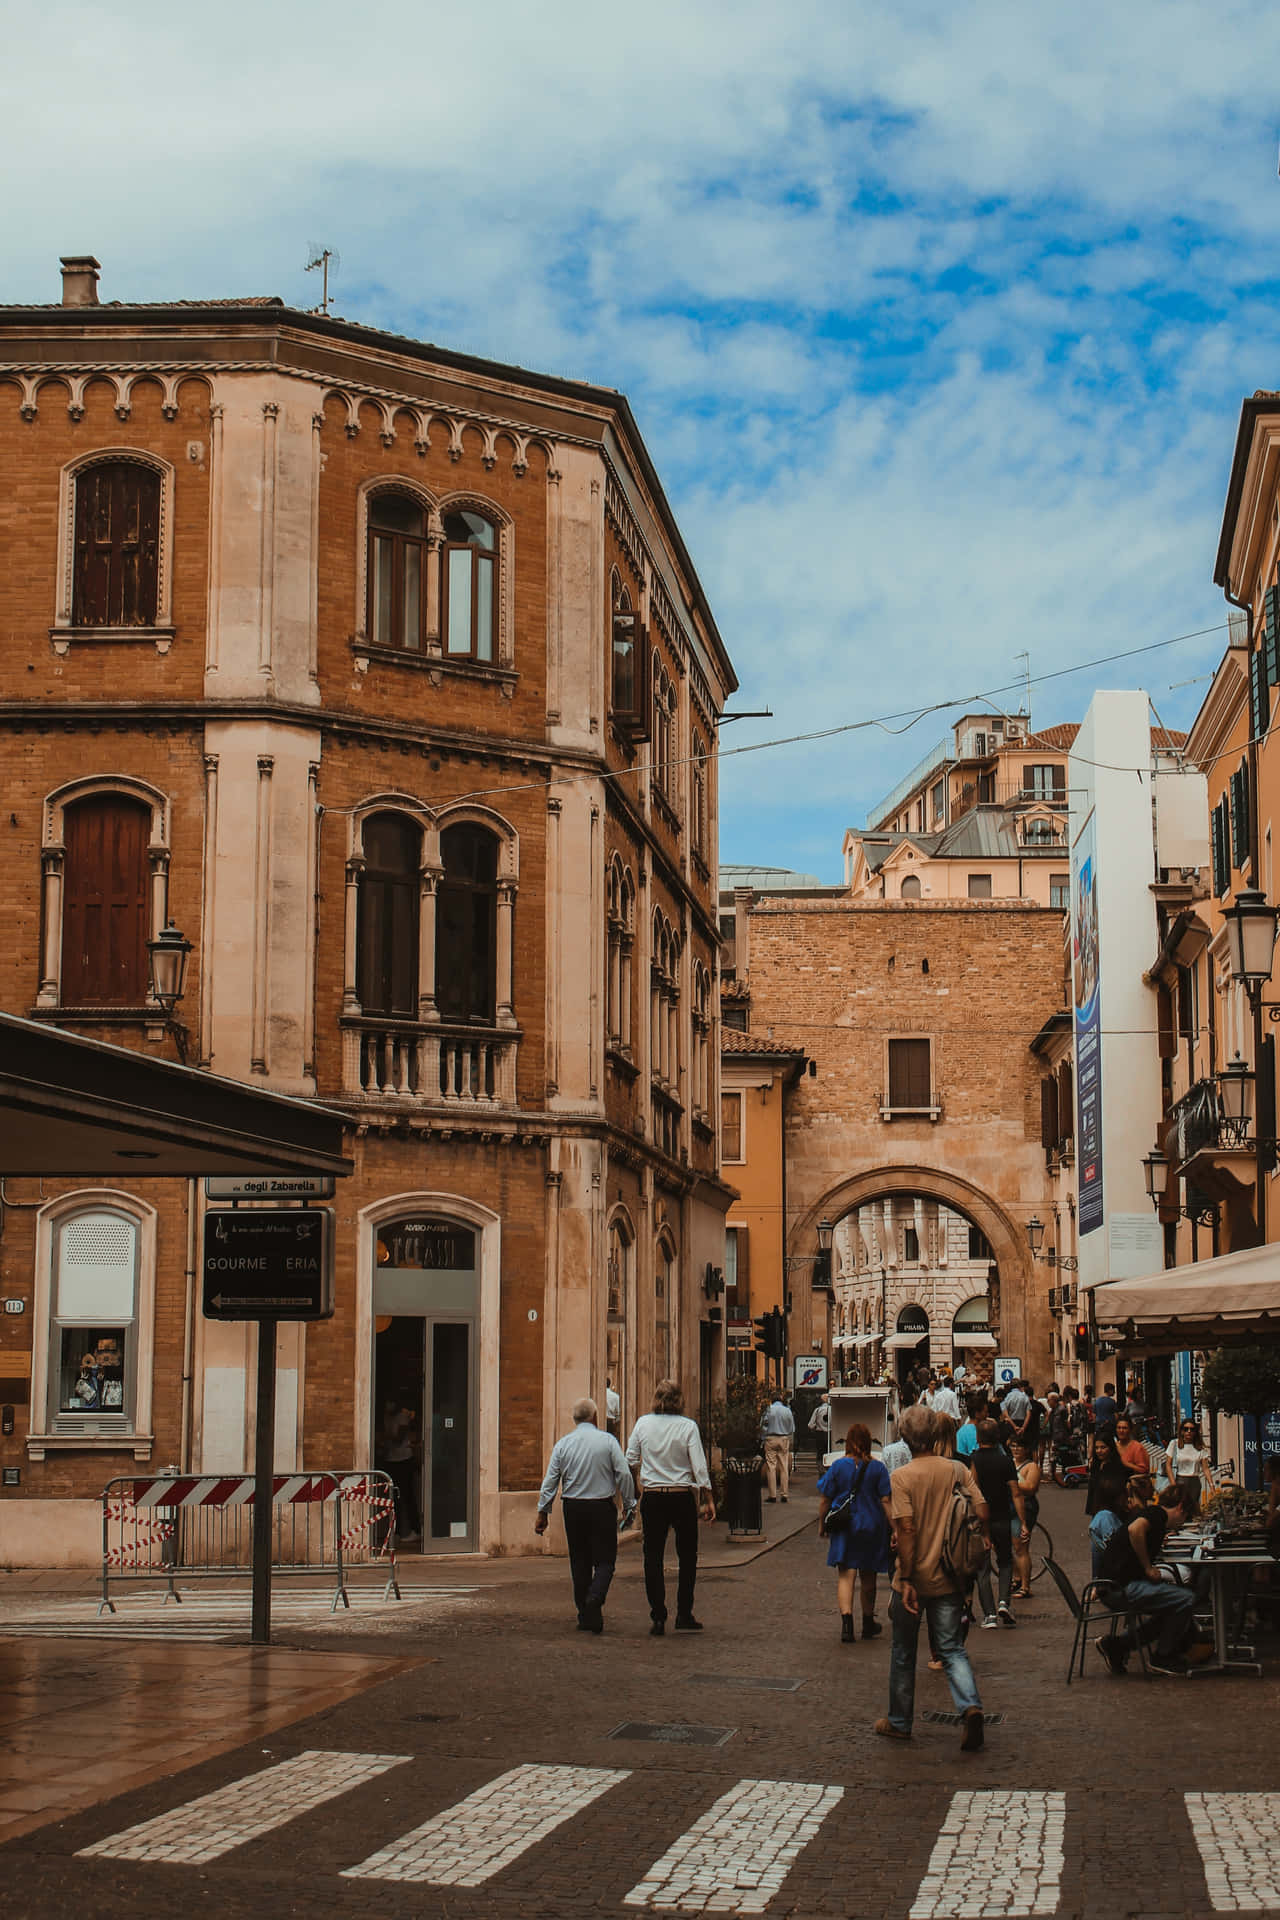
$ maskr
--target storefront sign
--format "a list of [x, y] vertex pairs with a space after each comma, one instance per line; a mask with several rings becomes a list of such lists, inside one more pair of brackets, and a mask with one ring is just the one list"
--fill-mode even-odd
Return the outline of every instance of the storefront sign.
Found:
[[380, 1268], [470, 1272], [475, 1266], [476, 1235], [474, 1230], [447, 1220], [414, 1217], [388, 1223], [377, 1230], [377, 1262]]
[[203, 1315], [213, 1320], [317, 1320], [333, 1315], [333, 1299], [329, 1211], [324, 1209], [283, 1210], [209, 1213], [204, 1222]]

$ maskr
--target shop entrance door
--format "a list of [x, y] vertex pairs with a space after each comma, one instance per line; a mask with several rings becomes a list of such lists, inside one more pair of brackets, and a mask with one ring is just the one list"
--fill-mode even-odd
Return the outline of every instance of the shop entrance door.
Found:
[[475, 1550], [478, 1539], [476, 1284], [473, 1232], [446, 1222], [400, 1221], [379, 1231], [374, 1287], [375, 1329], [373, 1462], [390, 1474], [396, 1486], [398, 1535], [405, 1544], [427, 1553]]

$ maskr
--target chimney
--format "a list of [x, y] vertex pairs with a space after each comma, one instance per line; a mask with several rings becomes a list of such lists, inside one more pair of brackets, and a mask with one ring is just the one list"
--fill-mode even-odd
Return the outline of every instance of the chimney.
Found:
[[63, 285], [62, 304], [67, 307], [98, 305], [97, 283], [101, 263], [91, 255], [61, 256], [61, 268]]

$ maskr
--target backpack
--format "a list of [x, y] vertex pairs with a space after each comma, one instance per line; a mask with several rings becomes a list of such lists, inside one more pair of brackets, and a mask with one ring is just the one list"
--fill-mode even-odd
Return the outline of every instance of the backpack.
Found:
[[945, 1523], [940, 1562], [942, 1573], [963, 1592], [974, 1577], [988, 1565], [989, 1553], [982, 1526], [961, 1478], [958, 1473], [953, 1486]]

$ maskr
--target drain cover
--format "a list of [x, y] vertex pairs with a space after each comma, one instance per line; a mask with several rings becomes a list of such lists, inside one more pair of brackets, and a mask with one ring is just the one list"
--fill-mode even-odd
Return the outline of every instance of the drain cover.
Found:
[[606, 1737], [612, 1739], [658, 1742], [675, 1744], [679, 1743], [715, 1747], [724, 1746], [737, 1729], [674, 1723], [650, 1723], [624, 1722], [615, 1727]]
[[807, 1683], [804, 1679], [771, 1677], [723, 1675], [708, 1673], [698, 1673], [686, 1676], [691, 1682], [741, 1690], [788, 1692], [795, 1693]]
[[[920, 1717], [926, 1721], [937, 1724], [959, 1726], [964, 1717], [956, 1712], [924, 1711]], [[984, 1725], [1003, 1724], [1005, 1716], [1001, 1713], [983, 1713]]]

